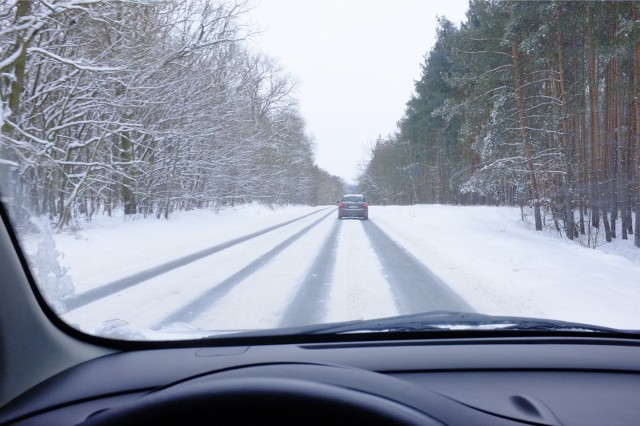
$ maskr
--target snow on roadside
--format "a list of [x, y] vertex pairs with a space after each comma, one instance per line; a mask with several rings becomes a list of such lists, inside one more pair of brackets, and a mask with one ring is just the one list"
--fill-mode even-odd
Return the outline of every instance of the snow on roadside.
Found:
[[547, 232], [535, 232], [522, 222], [519, 208], [497, 207], [468, 207], [429, 205], [406, 206], [370, 207], [370, 218], [401, 245], [439, 276], [479, 312], [500, 315], [512, 315], [550, 318], [596, 324], [626, 329], [640, 329], [640, 258], [634, 256], [633, 240], [618, 243], [617, 254], [586, 248]]
[[[61, 266], [66, 268], [78, 294], [109, 282], [221, 243], [300, 216], [319, 209], [307, 206], [289, 206], [272, 209], [254, 202], [253, 204], [224, 209], [217, 212], [210, 210], [196, 210], [176, 213], [168, 220], [154, 218], [125, 220], [120, 216], [95, 216], [92, 222], [85, 223], [82, 230], [71, 232], [63, 232], [54, 235], [56, 247], [64, 255]], [[23, 243], [28, 253], [35, 253], [39, 236], [25, 236]]]

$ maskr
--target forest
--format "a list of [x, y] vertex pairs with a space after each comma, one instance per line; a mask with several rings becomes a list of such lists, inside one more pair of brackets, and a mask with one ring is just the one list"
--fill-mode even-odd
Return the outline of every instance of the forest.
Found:
[[471, 0], [466, 21], [457, 26], [441, 16], [435, 45], [425, 56], [413, 96], [408, 101], [395, 133], [378, 139], [357, 182], [372, 203], [388, 204], [439, 203], [462, 205], [497, 205], [520, 206], [531, 214], [536, 231], [549, 226], [568, 239], [579, 238], [591, 246], [616, 238], [629, 239], [635, 231], [634, 244], [640, 248], [640, 213], [640, 187], [640, 26], [637, 3], [613, 1], [487, 1]]
[[0, 182], [8, 185], [3, 197], [17, 218], [46, 215], [58, 229], [75, 225], [80, 218], [88, 220], [96, 214], [169, 217], [173, 211], [197, 208], [216, 208], [255, 201], [276, 205], [294, 203], [333, 204], [342, 192], [345, 182], [316, 166], [313, 155], [313, 140], [308, 136], [294, 94], [294, 84], [275, 60], [246, 47], [253, 30], [242, 19], [252, 9], [248, 1], [196, 0], [89, 0], [29, 1], [11, 0], [0, 3]]

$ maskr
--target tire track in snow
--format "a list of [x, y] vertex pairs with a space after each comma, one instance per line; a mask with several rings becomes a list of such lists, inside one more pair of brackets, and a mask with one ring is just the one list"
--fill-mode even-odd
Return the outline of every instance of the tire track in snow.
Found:
[[165, 318], [152, 328], [157, 330], [167, 325], [179, 322], [190, 323], [199, 315], [207, 310], [219, 300], [226, 295], [241, 282], [254, 273], [300, 238], [330, 215], [335, 213], [332, 211], [324, 215], [285, 240], [263, 255], [242, 269], [213, 287], [193, 301]]
[[68, 312], [76, 309], [103, 298], [114, 294], [175, 269], [179, 268], [225, 249], [288, 225], [325, 210], [325, 208], [301, 216], [246, 235], [182, 257], [145, 270], [117, 280], [87, 291], [78, 295], [74, 298], [65, 301]]
[[336, 258], [336, 251], [338, 240], [338, 234], [340, 227], [340, 222], [336, 221], [326, 238], [320, 251], [320, 255], [316, 259], [303, 283], [293, 299], [288, 306], [280, 322], [280, 327], [288, 327], [319, 323], [324, 319], [332, 277], [334, 270]]
[[376, 224], [370, 220], [361, 223], [382, 265], [395, 297], [399, 314], [407, 314], [439, 310], [463, 311], [470, 312], [474, 311], [465, 301], [430, 270], [382, 231]]
[[322, 322], [328, 323], [344, 321], [369, 319], [393, 316], [398, 314], [395, 297], [390, 284], [386, 278], [383, 266], [372, 246], [364, 230], [362, 220], [341, 220], [340, 232], [338, 236], [338, 245], [336, 251], [336, 260], [326, 310], [326, 315]]

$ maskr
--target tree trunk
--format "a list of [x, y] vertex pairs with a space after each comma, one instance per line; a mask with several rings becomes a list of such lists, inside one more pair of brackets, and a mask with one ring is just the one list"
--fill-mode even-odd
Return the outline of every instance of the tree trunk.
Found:
[[573, 145], [569, 138], [568, 110], [567, 105], [567, 97], [565, 85], [563, 41], [561, 35], [560, 27], [561, 15], [561, 5], [556, 6], [556, 19], [557, 23], [556, 32], [556, 36], [558, 47], [558, 63], [559, 73], [560, 95], [562, 106], [562, 136], [563, 150], [565, 158], [565, 175], [563, 181], [566, 233], [567, 237], [572, 241], [574, 238], [574, 218], [572, 202], [573, 200], [573, 179], [572, 166], [574, 162], [574, 158]]
[[[13, 47], [13, 52], [19, 52], [19, 55], [14, 63], [6, 69], [0, 69], [0, 73], [5, 74], [2, 77], [2, 85], [7, 84], [11, 87], [6, 94], [8, 98], [7, 106], [14, 117], [18, 115], [20, 108], [20, 97], [24, 87], [25, 79], [25, 70], [27, 55], [27, 43], [22, 34], [19, 34]], [[30, 14], [31, 1], [18, 1], [15, 20], [19, 21]], [[0, 182], [9, 182], [11, 177], [10, 165], [0, 161]], [[13, 155], [4, 143], [0, 143], [0, 159], [11, 161], [15, 160]], [[5, 121], [0, 131], [0, 137], [4, 138], [5, 135], [11, 135], [12, 131], [9, 125]]]
[[599, 94], [598, 68], [598, 63], [595, 44], [593, 36], [593, 15], [591, 10], [588, 15], [587, 24], [589, 52], [589, 102], [590, 120], [592, 179], [592, 198], [591, 196], [593, 218], [592, 224], [595, 228], [599, 228], [600, 218], [601, 213], [605, 230], [606, 241], [611, 242], [611, 237], [606, 206], [604, 205], [603, 188], [603, 165], [604, 163], [603, 148], [601, 144], [600, 131]]
[[[636, 206], [635, 227], [635, 232], [634, 243], [636, 247], [640, 248], [640, 144], [638, 140], [640, 136], [637, 131], [640, 120], [640, 42], [635, 42], [634, 47], [634, 92], [635, 126], [636, 131], [635, 136], [632, 140], [635, 146], [636, 159], [635, 184], [635, 202]], [[632, 17], [637, 26], [638, 17], [638, 13], [635, 1], [632, 5]]]
[[540, 202], [535, 169], [532, 158], [533, 154], [532, 149], [528, 141], [528, 134], [525, 124], [524, 105], [521, 81], [520, 61], [519, 58], [518, 45], [516, 41], [512, 41], [511, 45], [512, 51], [512, 57], [515, 73], [515, 92], [516, 96], [520, 130], [520, 135], [522, 140], [529, 179], [534, 211], [535, 227], [536, 230], [542, 230], [542, 222], [540, 208]]

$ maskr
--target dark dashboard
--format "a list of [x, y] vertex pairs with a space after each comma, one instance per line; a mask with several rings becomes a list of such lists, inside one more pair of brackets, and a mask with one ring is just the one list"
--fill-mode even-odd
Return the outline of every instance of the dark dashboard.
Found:
[[0, 410], [0, 424], [35, 425], [177, 423], [245, 424], [258, 422], [268, 424], [365, 422], [378, 424], [477, 425], [625, 425], [640, 424], [640, 345], [634, 340], [612, 338], [530, 336], [514, 337], [324, 342], [317, 343], [156, 349], [125, 352], [104, 356], [69, 369], [33, 388]]

